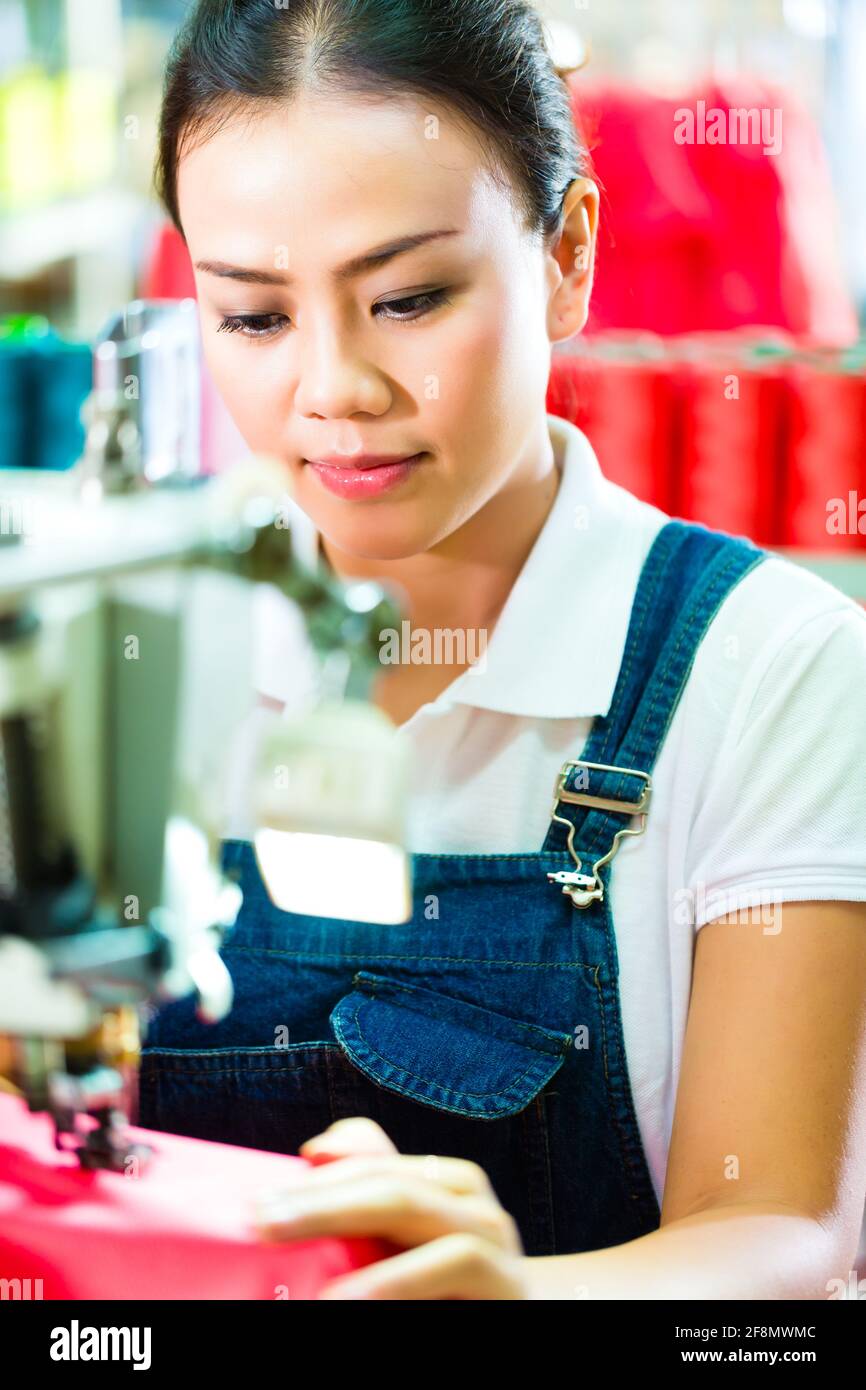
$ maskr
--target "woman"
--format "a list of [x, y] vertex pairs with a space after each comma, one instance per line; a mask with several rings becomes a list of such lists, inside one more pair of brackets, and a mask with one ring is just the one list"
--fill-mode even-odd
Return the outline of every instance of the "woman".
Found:
[[[866, 683], [866, 618], [831, 587], [744, 541], [671, 519], [604, 480], [583, 434], [544, 410], [552, 347], [584, 327], [592, 280], [599, 197], [575, 138], [566, 89], [551, 65], [533, 8], [517, 1], [208, 0], [195, 8], [170, 57], [161, 127], [160, 190], [193, 256], [207, 362], [249, 447], [282, 460], [296, 505], [329, 566], [342, 578], [376, 577], [401, 587], [413, 630], [483, 634], [484, 662], [383, 665], [374, 699], [414, 740], [415, 915], [407, 927], [379, 927], [281, 912], [269, 902], [245, 837], [228, 838], [225, 862], [240, 874], [245, 903], [226, 952], [237, 994], [230, 1018], [207, 1030], [181, 1002], [155, 1020], [142, 1064], [142, 1124], [304, 1155], [316, 1162], [301, 1190], [274, 1195], [261, 1230], [274, 1239], [366, 1233], [391, 1239], [395, 1254], [333, 1285], [327, 1296], [394, 1298], [823, 1298], [854, 1261], [866, 1185], [866, 810], [862, 774], [866, 742], [853, 691]], [[288, 655], [283, 686], [261, 693], [280, 704], [293, 681]]]

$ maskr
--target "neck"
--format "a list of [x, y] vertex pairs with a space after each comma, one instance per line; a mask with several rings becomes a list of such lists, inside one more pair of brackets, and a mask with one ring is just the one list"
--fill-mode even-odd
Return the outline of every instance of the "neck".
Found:
[[322, 536], [320, 542], [332, 570], [342, 579], [368, 578], [394, 583], [404, 591], [408, 611], [404, 614], [415, 628], [430, 629], [452, 627], [485, 629], [489, 635], [552, 507], [558, 488], [560, 476], [544, 418], [541, 430], [495, 495], [458, 529], [428, 551], [395, 560], [370, 560], [345, 553]]

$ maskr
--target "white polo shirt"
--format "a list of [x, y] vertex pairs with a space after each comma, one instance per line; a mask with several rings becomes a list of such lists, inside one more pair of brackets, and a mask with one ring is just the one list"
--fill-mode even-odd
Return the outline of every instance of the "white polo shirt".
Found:
[[[657, 1197], [662, 1198], [687, 1012], [696, 932], [708, 921], [744, 906], [801, 900], [866, 898], [866, 615], [854, 601], [788, 560], [774, 554], [749, 573], [726, 598], [705, 635], [655, 767], [645, 834], [623, 840], [613, 864], [610, 888], [620, 966], [624, 1037], [637, 1118]], [[409, 849], [429, 853], [510, 853], [540, 850], [548, 828], [554, 778], [564, 760], [580, 757], [594, 718], [610, 710], [640, 569], [667, 515], [604, 478], [587, 437], [570, 422], [547, 416], [561, 482], [552, 508], [501, 613], [487, 648], [484, 669], [464, 673], [402, 725], [413, 745], [415, 798], [410, 812]], [[292, 707], [307, 683], [310, 659], [299, 611], [274, 589], [265, 588], [256, 606], [257, 690]], [[310, 558], [317, 552], [317, 532], [295, 504], [297, 547]], [[250, 838], [240, 800], [225, 833]], [[540, 875], [538, 893], [559, 892]]]

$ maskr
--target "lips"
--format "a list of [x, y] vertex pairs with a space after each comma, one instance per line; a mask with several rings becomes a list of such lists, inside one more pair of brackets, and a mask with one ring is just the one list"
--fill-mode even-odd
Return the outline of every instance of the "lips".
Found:
[[370, 454], [323, 456], [312, 459], [306, 459], [304, 462], [331, 467], [364, 471], [375, 468], [389, 466], [412, 461], [418, 457], [418, 453], [407, 455], [376, 455]]
[[336, 462], [327, 459], [306, 461], [309, 468], [326, 490], [345, 500], [356, 501], [373, 499], [401, 487], [424, 463], [427, 457], [425, 451], [411, 456], [389, 456], [357, 455], [351, 460], [339, 455]]

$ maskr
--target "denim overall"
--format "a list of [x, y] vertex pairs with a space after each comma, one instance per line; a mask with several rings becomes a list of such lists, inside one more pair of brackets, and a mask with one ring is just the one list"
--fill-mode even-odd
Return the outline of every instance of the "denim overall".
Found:
[[[414, 914], [408, 925], [386, 926], [293, 914], [271, 905], [249, 841], [223, 840], [223, 865], [242, 885], [244, 905], [222, 951], [237, 992], [232, 1012], [218, 1025], [198, 1023], [190, 999], [171, 1003], [152, 1021], [142, 1054], [139, 1121], [144, 1127], [288, 1153], [341, 1117], [368, 1116], [380, 1124], [402, 1152], [462, 1156], [484, 1167], [502, 1204], [515, 1218], [528, 1256], [580, 1252], [628, 1241], [659, 1227], [660, 1215], [636, 1119], [624, 1047], [610, 883], [616, 832], [639, 833], [634, 820], [645, 811], [651, 773], [701, 640], [727, 593], [767, 554], [750, 543], [689, 522], [664, 524], [647, 557], [637, 586], [620, 673], [609, 714], [596, 718], [580, 759], [561, 770], [549, 830], [540, 851], [509, 854], [414, 854]], [[579, 616], [551, 610], [568, 640], [581, 640]]]

